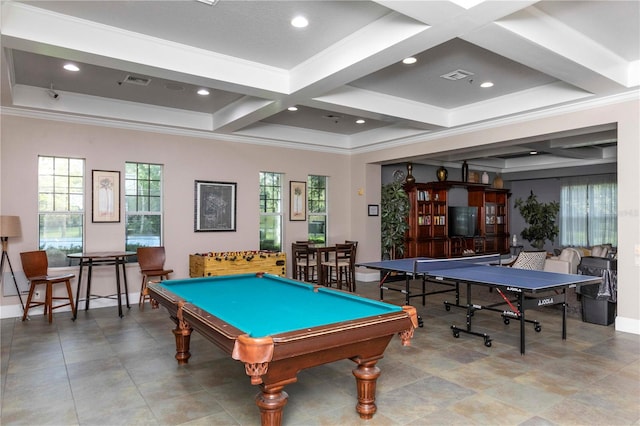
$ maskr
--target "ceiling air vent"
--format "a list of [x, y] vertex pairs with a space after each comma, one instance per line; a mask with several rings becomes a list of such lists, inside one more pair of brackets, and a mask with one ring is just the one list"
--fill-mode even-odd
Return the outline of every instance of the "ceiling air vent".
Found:
[[124, 80], [123, 82], [125, 83], [138, 85], [142, 86], [146, 86], [150, 83], [151, 79], [150, 78], [131, 75], [127, 75]]
[[441, 77], [452, 81], [461, 80], [467, 77], [474, 75], [472, 72], [467, 71], [460, 69], [453, 71], [443, 75], [441, 75]]

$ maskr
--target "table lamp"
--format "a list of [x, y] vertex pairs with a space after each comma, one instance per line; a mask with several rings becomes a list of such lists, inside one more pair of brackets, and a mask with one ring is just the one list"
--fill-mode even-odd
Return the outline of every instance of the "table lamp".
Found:
[[10, 216], [2, 215], [0, 218], [0, 239], [2, 243], [2, 257], [0, 263], [0, 277], [4, 278], [4, 270], [5, 258], [9, 266], [10, 270], [18, 296], [24, 312], [24, 305], [11, 263], [8, 254], [8, 238], [13, 237], [21, 237], [21, 228], [19, 216]]

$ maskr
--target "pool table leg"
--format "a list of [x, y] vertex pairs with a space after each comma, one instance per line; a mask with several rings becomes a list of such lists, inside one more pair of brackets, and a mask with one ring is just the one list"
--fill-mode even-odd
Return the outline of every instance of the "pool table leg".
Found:
[[283, 391], [284, 386], [268, 387], [261, 385], [261, 392], [256, 397], [256, 403], [260, 410], [261, 416], [261, 426], [281, 426], [283, 409], [287, 402], [288, 394]]
[[356, 409], [362, 419], [371, 419], [375, 413], [377, 409], [375, 402], [376, 387], [377, 379], [380, 375], [380, 370], [376, 365], [378, 359], [365, 361], [358, 359], [353, 360], [359, 364], [357, 368], [353, 370], [353, 374], [356, 378], [358, 398], [358, 403]]
[[191, 327], [182, 317], [182, 312], [180, 308], [177, 314], [177, 318], [172, 318], [176, 323], [176, 327], [173, 331], [176, 343], [176, 353], [175, 357], [179, 365], [187, 364], [190, 357], [191, 357], [190, 350], [190, 337], [193, 329]]

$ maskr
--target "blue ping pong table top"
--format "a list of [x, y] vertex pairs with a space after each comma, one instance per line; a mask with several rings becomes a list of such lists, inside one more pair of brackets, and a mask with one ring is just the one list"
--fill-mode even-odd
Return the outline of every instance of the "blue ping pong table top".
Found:
[[419, 258], [410, 258], [363, 263], [358, 263], [357, 266], [403, 273], [421, 275], [436, 279], [451, 280], [494, 286], [508, 286], [531, 292], [542, 291], [577, 285], [592, 284], [600, 283], [602, 278], [585, 275], [565, 274], [542, 271], [497, 266], [499, 256], [475, 256], [466, 258], [443, 259]]

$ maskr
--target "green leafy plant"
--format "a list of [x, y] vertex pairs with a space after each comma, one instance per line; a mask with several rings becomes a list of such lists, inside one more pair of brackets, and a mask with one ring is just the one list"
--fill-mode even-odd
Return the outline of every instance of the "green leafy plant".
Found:
[[393, 182], [382, 186], [381, 201], [381, 231], [382, 259], [394, 259], [398, 257], [403, 257], [404, 253], [406, 233], [409, 227], [408, 220], [410, 205], [408, 196], [401, 183], [397, 182]]
[[521, 215], [529, 226], [522, 231], [520, 235], [526, 240], [530, 242], [532, 246], [537, 249], [542, 250], [546, 241], [553, 241], [559, 233], [559, 228], [556, 223], [556, 219], [560, 209], [559, 203], [554, 201], [546, 203], [542, 203], [538, 201], [536, 196], [532, 191], [525, 201], [519, 198], [515, 200], [514, 206], [518, 209]]

